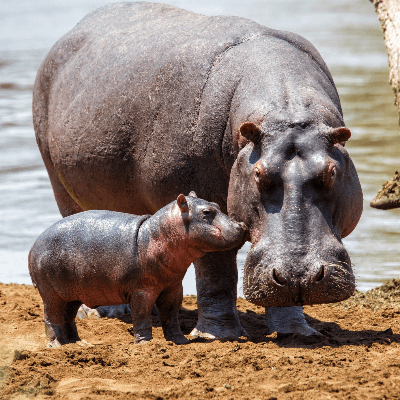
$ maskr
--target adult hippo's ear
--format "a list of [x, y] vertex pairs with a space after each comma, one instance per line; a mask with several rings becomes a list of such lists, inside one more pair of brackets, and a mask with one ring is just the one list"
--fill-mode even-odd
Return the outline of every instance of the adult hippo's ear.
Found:
[[194, 197], [197, 198], [197, 196], [195, 192], [193, 191], [192, 190], [189, 194], [190, 197]]
[[177, 198], [177, 203], [181, 211], [181, 213], [187, 213], [189, 212], [189, 208], [185, 197], [183, 194], [180, 194]]
[[338, 143], [344, 146], [346, 141], [351, 137], [351, 132], [348, 128], [344, 127], [334, 128], [330, 133], [330, 137], [333, 144], [338, 144]]
[[259, 127], [257, 127], [254, 123], [250, 122], [247, 122], [242, 124], [239, 128], [240, 133], [243, 137], [252, 142], [255, 144], [259, 143], [261, 139], [261, 133], [262, 133]]

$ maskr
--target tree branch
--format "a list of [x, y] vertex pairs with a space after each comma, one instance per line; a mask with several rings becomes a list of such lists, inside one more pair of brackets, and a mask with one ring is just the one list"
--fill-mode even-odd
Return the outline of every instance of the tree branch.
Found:
[[388, 56], [389, 66], [389, 73], [390, 83], [395, 94], [395, 103], [398, 107], [400, 116], [400, 89], [399, 85], [400, 69], [400, 4], [399, 0], [370, 0], [374, 5], [380, 21], [382, 28]]

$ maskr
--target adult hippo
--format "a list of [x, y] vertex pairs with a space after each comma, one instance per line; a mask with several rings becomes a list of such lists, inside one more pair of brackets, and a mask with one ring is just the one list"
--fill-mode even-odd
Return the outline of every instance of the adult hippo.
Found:
[[[137, 2], [108, 5], [94, 11], [55, 44], [39, 69], [33, 93], [33, 116], [38, 145], [48, 172], [60, 212], [64, 216], [91, 209], [104, 209], [136, 214], [152, 214], [184, 193], [194, 190], [202, 198], [219, 204], [222, 211], [247, 224], [252, 247], [245, 265], [244, 290], [247, 299], [266, 308], [270, 331], [316, 333], [304, 321], [301, 305], [339, 301], [351, 296], [355, 286], [350, 260], [341, 240], [355, 228], [362, 211], [362, 193], [355, 168], [344, 146], [351, 132], [345, 127], [338, 95], [330, 73], [318, 52], [309, 42], [296, 34], [270, 29], [244, 18], [220, 16], [207, 17], [167, 5]], [[222, 337], [244, 335], [236, 310], [237, 279], [236, 250], [208, 254], [195, 262], [199, 317], [194, 333]]]

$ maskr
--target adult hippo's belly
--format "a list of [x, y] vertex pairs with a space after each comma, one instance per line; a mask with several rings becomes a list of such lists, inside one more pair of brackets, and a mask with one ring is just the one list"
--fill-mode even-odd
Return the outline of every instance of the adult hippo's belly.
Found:
[[[307, 40], [295, 34], [273, 30], [246, 19], [226, 16], [208, 17], [165, 5], [139, 2], [108, 5], [93, 12], [55, 44], [40, 67], [34, 87], [33, 112], [37, 141], [49, 175], [59, 209], [63, 216], [90, 209], [105, 209], [136, 214], [152, 214], [181, 194], [195, 190], [199, 197], [215, 202], [236, 219], [248, 224], [252, 246], [246, 261], [243, 287], [246, 299], [266, 307], [269, 330], [310, 334], [316, 332], [305, 324], [301, 305], [339, 301], [351, 296], [355, 285], [349, 257], [340, 240], [356, 227], [362, 211], [362, 193], [355, 169], [344, 146], [351, 133], [344, 125], [339, 98], [331, 76], [319, 53]], [[199, 317], [194, 333], [221, 337], [243, 335], [236, 309], [237, 281], [236, 250], [208, 254], [195, 262]]]

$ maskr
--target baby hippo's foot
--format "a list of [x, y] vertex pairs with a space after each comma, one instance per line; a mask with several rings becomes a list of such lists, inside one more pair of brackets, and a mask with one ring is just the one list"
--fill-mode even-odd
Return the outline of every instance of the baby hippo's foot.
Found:
[[[58, 340], [56, 339], [52, 341], [49, 341], [46, 346], [48, 348], [58, 348], [62, 346]], [[82, 347], [86, 347], [93, 346], [85, 340], [81, 340], [74, 342], [70, 342]]]
[[178, 345], [182, 345], [190, 343], [191, 341], [188, 339], [182, 334], [175, 334], [177, 335], [167, 336], [164, 338], [168, 341], [170, 341]]
[[61, 346], [60, 342], [56, 339], [55, 340], [49, 341], [48, 342], [46, 346], [48, 348], [60, 348]]
[[285, 334], [291, 334], [289, 333], [299, 334], [304, 336], [321, 335], [320, 333], [309, 325], [305, 319], [302, 306], [294, 306], [290, 307], [266, 307], [265, 309], [266, 321], [270, 334], [274, 332]]
[[135, 334], [134, 337], [135, 344], [143, 344], [148, 343], [151, 339], [152, 341], [152, 336], [144, 336], [137, 334]]
[[[133, 324], [133, 333], [135, 344], [143, 344], [149, 342], [153, 338], [152, 334], [152, 330], [151, 319], [148, 321], [146, 321], [140, 325], [138, 323], [137, 319], [134, 319], [134, 316], [132, 316]], [[134, 325], [137, 324], [136, 326]]]

